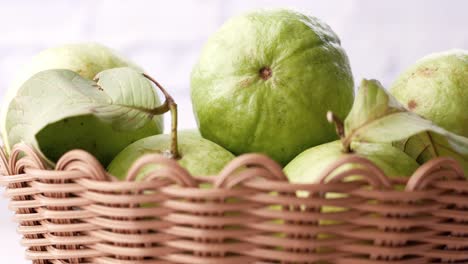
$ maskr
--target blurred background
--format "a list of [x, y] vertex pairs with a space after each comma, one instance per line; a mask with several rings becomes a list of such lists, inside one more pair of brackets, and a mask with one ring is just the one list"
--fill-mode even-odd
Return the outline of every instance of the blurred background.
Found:
[[[14, 1], [0, 0], [0, 100], [4, 94], [15, 73], [34, 55], [44, 49], [65, 43], [85, 41], [96, 41], [113, 48], [132, 59], [163, 84], [174, 96], [179, 106], [180, 128], [197, 127], [192, 114], [189, 93], [189, 75], [205, 40], [231, 16], [256, 8], [292, 7], [320, 18], [331, 26], [339, 36], [348, 55], [356, 82], [363, 78], [377, 78], [386, 86], [390, 85], [400, 72], [419, 58], [430, 53], [455, 48], [468, 49], [468, 15], [468, 1], [458, 0], [445, 1], [441, 0], [399, 0], [383, 1], [361, 0], [278, 0], [274, 1], [260, 0], [205, 0], [191, 1], [173, 0], [169, 1], [141, 0], [126, 1], [106, 0], [18, 0]], [[0, 202], [0, 247], [1, 263], [30, 263], [24, 260], [23, 251], [19, 244], [20, 237], [15, 233], [16, 225], [12, 222], [6, 199], [2, 198]]]

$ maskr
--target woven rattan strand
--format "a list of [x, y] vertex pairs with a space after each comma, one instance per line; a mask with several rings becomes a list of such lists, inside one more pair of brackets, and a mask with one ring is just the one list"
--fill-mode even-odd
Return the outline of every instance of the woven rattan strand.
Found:
[[[194, 177], [174, 161], [158, 155], [147, 155], [138, 160], [130, 170], [126, 181], [118, 181], [105, 170], [94, 157], [84, 151], [74, 150], [65, 154], [58, 162], [55, 168], [47, 168], [46, 164], [33, 149], [23, 144], [16, 145], [8, 159], [2, 152], [0, 184], [6, 186], [5, 195], [10, 201], [9, 208], [15, 212], [14, 221], [18, 222], [22, 245], [27, 246], [26, 257], [38, 264], [92, 263], [103, 264], [119, 263], [123, 264], [198, 263], [226, 264], [259, 263], [421, 264], [432, 263], [468, 263], [468, 183], [459, 164], [450, 158], [437, 158], [423, 165], [408, 179], [391, 180], [371, 162], [361, 157], [349, 155], [335, 163], [324, 171], [319, 182], [312, 184], [292, 184], [288, 182], [279, 165], [263, 155], [249, 154], [235, 158], [219, 175]], [[133, 181], [144, 166], [155, 163], [163, 165], [138, 182]], [[355, 164], [351, 170], [337, 170], [347, 164]], [[361, 180], [346, 181], [347, 176], [361, 176]]]

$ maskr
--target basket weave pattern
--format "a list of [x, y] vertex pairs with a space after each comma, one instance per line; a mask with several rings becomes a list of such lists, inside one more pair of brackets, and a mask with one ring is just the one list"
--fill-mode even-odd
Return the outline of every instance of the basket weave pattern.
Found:
[[[321, 182], [314, 184], [289, 184], [280, 167], [265, 156], [250, 154], [239, 157], [228, 165], [219, 175], [210, 177], [193, 177], [174, 161], [158, 155], [148, 155], [138, 160], [130, 170], [126, 181], [115, 181], [94, 157], [84, 151], [74, 150], [64, 155], [53, 170], [46, 168], [45, 164], [31, 148], [20, 144], [15, 147], [8, 159], [2, 154], [0, 183], [6, 186], [5, 194], [11, 200], [10, 209], [16, 212], [14, 219], [19, 225], [18, 231], [23, 237], [21, 243], [27, 247], [26, 257], [36, 263], [121, 263], [125, 264], [194, 263], [342, 263], [349, 264], [406, 263], [468, 263], [468, 184], [459, 165], [450, 158], [438, 158], [420, 167], [409, 180], [390, 180], [371, 161], [351, 155], [330, 166], [323, 174]], [[134, 182], [136, 176], [146, 164], [164, 164], [146, 175], [144, 181]], [[349, 175], [359, 175], [363, 179], [358, 181], [344, 181]], [[357, 165], [350, 169], [337, 169], [351, 163]]]

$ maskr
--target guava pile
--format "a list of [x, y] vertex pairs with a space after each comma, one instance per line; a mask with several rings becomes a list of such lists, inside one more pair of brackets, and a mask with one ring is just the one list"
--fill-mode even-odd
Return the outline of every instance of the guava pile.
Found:
[[[69, 44], [45, 50], [32, 59], [18, 74], [3, 101], [0, 123], [4, 147], [8, 153], [18, 143], [30, 144], [52, 168], [63, 154], [74, 149], [83, 149], [95, 156], [108, 170], [111, 175], [124, 180], [131, 165], [144, 154], [161, 154], [176, 160], [193, 175], [215, 175], [236, 156], [252, 152], [266, 154], [280, 164], [291, 182], [310, 183], [318, 181], [322, 171], [330, 164], [344, 156], [354, 154], [371, 160], [390, 177], [408, 177], [422, 164], [435, 157], [446, 156], [456, 159], [468, 173], [468, 51], [452, 50], [430, 55], [418, 61], [399, 76], [388, 91], [376, 80], [362, 80], [356, 90], [348, 58], [336, 33], [325, 23], [317, 18], [293, 10], [278, 9], [253, 11], [232, 18], [208, 39], [190, 75], [190, 93], [198, 129], [189, 131], [177, 131], [177, 104], [171, 96], [171, 89], [157, 82], [158, 73], [147, 73], [144, 68], [103, 45], [92, 43]], [[164, 134], [162, 115], [169, 112], [172, 122], [171, 128]], [[142, 179], [149, 170], [159, 169], [153, 166], [139, 175], [136, 180]], [[158, 97], [158, 89], [165, 98]]]

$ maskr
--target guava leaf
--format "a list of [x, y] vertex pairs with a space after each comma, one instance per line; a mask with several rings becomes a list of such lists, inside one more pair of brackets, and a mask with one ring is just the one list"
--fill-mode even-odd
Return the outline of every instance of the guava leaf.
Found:
[[[403, 140], [393, 142], [393, 146], [394, 146], [403, 151], [416, 160], [420, 164], [424, 163], [435, 157], [442, 156], [449, 156], [457, 160], [461, 165], [466, 173], [468, 173], [468, 156], [457, 152], [454, 152], [452, 148], [447, 147], [448, 141], [442, 136], [435, 133], [425, 132], [421, 133], [413, 136]], [[437, 145], [436, 142], [441, 142], [446, 144], [441, 144]]]
[[16, 96], [12, 101], [8, 109], [6, 127], [10, 146], [22, 141], [27, 143], [39, 149], [36, 135], [48, 125], [68, 118], [89, 115], [93, 115], [103, 120], [111, 122], [113, 127], [120, 129], [127, 129], [131, 127], [135, 129], [151, 121], [147, 112], [159, 105], [158, 99], [151, 85], [146, 78], [131, 68], [116, 68], [101, 72], [99, 83], [86, 79], [72, 71], [61, 69], [42, 71], [33, 76], [20, 87]]
[[428, 132], [424, 132], [405, 139], [393, 142], [393, 146], [403, 151], [416, 160], [420, 164], [424, 163], [434, 157], [439, 156], [432, 142], [432, 138]]
[[100, 73], [96, 76], [97, 84], [111, 98], [111, 103], [99, 104], [92, 108], [95, 115], [106, 121], [110, 122], [115, 129], [122, 130], [137, 129], [144, 126], [150, 120], [154, 117], [152, 109], [156, 108], [160, 103], [157, 95], [150, 81], [143, 76], [138, 72], [130, 68], [114, 68], [116, 69], [106, 70]]
[[[372, 80], [363, 80], [360, 88], [357, 94], [355, 102], [349, 114], [344, 123], [345, 137], [345, 143], [354, 141], [361, 142], [382, 142], [393, 143], [398, 141], [407, 140], [416, 145], [416, 149], [411, 150], [417, 159], [419, 155], [424, 155], [420, 159], [426, 160], [436, 156], [451, 156], [468, 164], [468, 138], [463, 137], [450, 132], [415, 114], [406, 110], [402, 105], [398, 103], [394, 97], [387, 93], [378, 81]], [[396, 143], [397, 146], [402, 143]]]

